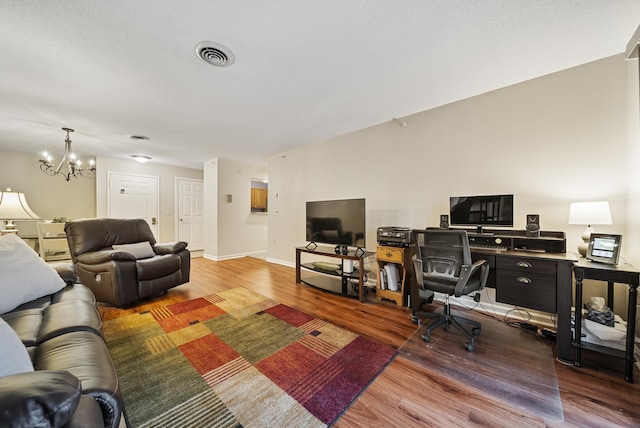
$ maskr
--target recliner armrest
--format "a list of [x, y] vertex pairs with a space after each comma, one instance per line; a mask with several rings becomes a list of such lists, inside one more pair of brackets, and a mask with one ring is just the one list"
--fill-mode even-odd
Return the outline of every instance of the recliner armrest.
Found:
[[102, 251], [91, 252], [85, 253], [77, 256], [77, 262], [89, 265], [101, 264], [110, 261], [135, 261], [136, 259], [134, 255], [130, 253], [124, 251], [114, 250], [100, 250]]
[[164, 243], [160, 244], [156, 243], [154, 247], [154, 251], [157, 255], [174, 254], [187, 248], [188, 243], [183, 241], [176, 241], [178, 242]]
[[72, 263], [65, 262], [63, 263], [52, 263], [51, 265], [56, 271], [60, 277], [64, 280], [67, 285], [73, 284], [77, 282], [77, 275], [75, 267]]

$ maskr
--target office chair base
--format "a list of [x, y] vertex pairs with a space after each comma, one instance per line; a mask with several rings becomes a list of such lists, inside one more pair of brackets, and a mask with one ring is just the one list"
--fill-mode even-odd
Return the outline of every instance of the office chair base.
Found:
[[[437, 318], [436, 321], [429, 325], [422, 337], [425, 342], [431, 342], [430, 335], [433, 330], [442, 326], [447, 332], [452, 325], [465, 336], [468, 340], [465, 344], [466, 349], [471, 353], [474, 349], [474, 336], [480, 335], [481, 329], [481, 323], [461, 317], [452, 315], [450, 306], [447, 302], [444, 307], [444, 313], [440, 314], [428, 313], [421, 313], [413, 314], [412, 317], [418, 317], [418, 325], [420, 325], [419, 316], [425, 316], [429, 318]], [[462, 324], [466, 324], [471, 326], [471, 332], [465, 329]]]

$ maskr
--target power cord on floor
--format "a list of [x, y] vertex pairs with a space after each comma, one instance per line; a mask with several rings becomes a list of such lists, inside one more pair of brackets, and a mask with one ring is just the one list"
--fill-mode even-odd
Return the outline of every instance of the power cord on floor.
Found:
[[[531, 335], [540, 337], [546, 340], [556, 341], [556, 332], [547, 328], [541, 328], [529, 322], [532, 318], [531, 313], [527, 310], [516, 306], [507, 312], [501, 317], [497, 316], [497, 312], [495, 305], [488, 292], [485, 294], [486, 300], [490, 305], [491, 309], [486, 308], [477, 296], [481, 296], [481, 291], [474, 296], [474, 303], [471, 307], [463, 301], [456, 301], [455, 306], [460, 310], [474, 311], [476, 314], [502, 322], [511, 327], [520, 329], [526, 333]], [[509, 318], [509, 314], [513, 312], [517, 312], [520, 319]], [[556, 321], [553, 314], [549, 316], [555, 329]], [[444, 300], [434, 298], [432, 302], [440, 303], [444, 303]], [[482, 311], [477, 310], [477, 308], [482, 308]]]

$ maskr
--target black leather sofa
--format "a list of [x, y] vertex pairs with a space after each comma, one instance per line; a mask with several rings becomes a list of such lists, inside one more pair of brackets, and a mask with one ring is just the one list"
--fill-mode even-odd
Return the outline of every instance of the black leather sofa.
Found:
[[71, 265], [61, 265], [56, 268], [68, 285], [58, 292], [26, 303], [0, 316], [16, 333], [26, 347], [35, 371], [0, 377], [0, 426], [17, 426], [118, 427], [124, 414], [124, 408], [117, 375], [102, 335], [102, 324], [93, 293], [85, 286], [76, 283]]
[[72, 259], [80, 282], [91, 289], [99, 302], [119, 307], [127, 306], [189, 281], [190, 271], [190, 253], [185, 242], [157, 243], [148, 223], [143, 219], [119, 219], [101, 218], [70, 221], [65, 224], [65, 231]]

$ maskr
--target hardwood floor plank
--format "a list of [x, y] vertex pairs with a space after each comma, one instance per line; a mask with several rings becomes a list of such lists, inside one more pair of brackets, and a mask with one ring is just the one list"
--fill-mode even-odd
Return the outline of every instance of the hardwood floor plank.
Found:
[[[537, 418], [522, 410], [491, 398], [464, 384], [427, 370], [419, 364], [398, 355], [383, 371], [336, 423], [335, 427], [419, 427], [442, 426], [477, 427], [615, 427], [640, 426], [640, 389], [639, 385], [626, 383], [619, 369], [610, 369], [611, 362], [603, 359], [596, 366], [579, 368], [554, 361], [564, 416], [564, 422], [552, 422]], [[295, 283], [295, 269], [250, 257], [216, 262], [201, 258], [192, 259], [191, 281], [164, 294], [129, 308], [122, 309], [99, 305], [100, 313], [105, 320], [238, 287], [244, 287], [304, 312], [396, 349], [400, 348], [418, 327], [410, 319], [408, 310], [387, 301], [378, 302], [373, 294], [367, 295], [365, 303], [321, 291], [308, 286]], [[518, 340], [519, 333], [499, 338], [499, 343], [488, 343], [478, 340], [477, 352], [482, 352], [482, 346], [498, 346], [504, 349], [504, 354], [517, 361], [526, 371], [531, 349], [527, 348], [525, 340]], [[462, 337], [452, 339], [453, 346], [462, 346]], [[482, 324], [499, 321], [487, 317]], [[458, 357], [464, 367], [465, 352]], [[636, 380], [640, 378], [636, 367]]]

